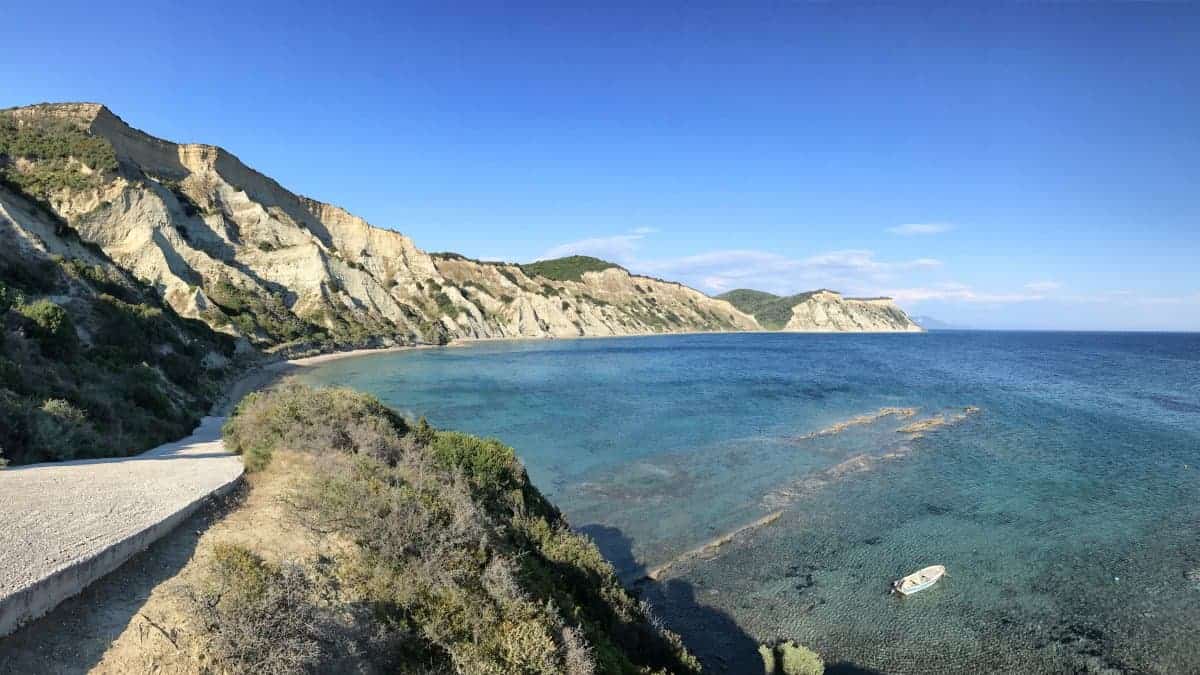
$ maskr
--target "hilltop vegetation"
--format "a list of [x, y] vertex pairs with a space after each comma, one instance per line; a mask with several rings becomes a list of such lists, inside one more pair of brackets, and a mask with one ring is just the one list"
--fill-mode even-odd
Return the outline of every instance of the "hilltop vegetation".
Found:
[[[225, 428], [227, 446], [246, 455], [248, 468], [270, 472], [282, 453], [300, 453], [312, 460], [289, 500], [295, 519], [311, 533], [344, 541], [335, 558], [268, 563], [260, 552], [244, 546], [225, 546], [210, 564], [208, 583], [197, 590], [195, 607], [209, 631], [217, 665], [234, 670], [323, 672], [351, 654], [360, 660], [356, 671], [583, 674], [604, 673], [695, 672], [700, 668], [674, 635], [656, 626], [649, 614], [619, 585], [612, 568], [590, 541], [571, 531], [559, 512], [531, 485], [513, 450], [499, 442], [408, 423], [369, 396], [346, 390], [318, 390], [294, 386], [249, 396]], [[242, 646], [248, 637], [261, 648], [249, 651]]]
[[[0, 181], [25, 193], [44, 198], [53, 190], [63, 188], [82, 189], [96, 185], [102, 174], [117, 170], [118, 163], [112, 146], [103, 140], [89, 135], [70, 120], [51, 118], [19, 118], [10, 110], [2, 110], [0, 114]], [[21, 158], [30, 163], [24, 170], [18, 170], [14, 165], [15, 158]], [[88, 168], [82, 171], [80, 165]]]
[[755, 317], [764, 328], [770, 330], [781, 330], [792, 317], [792, 309], [795, 305], [812, 296], [815, 291], [788, 296], [780, 296], [765, 292], [749, 289], [737, 289], [719, 295], [715, 297], [729, 302], [740, 310]]
[[581, 281], [584, 273], [591, 272], [600, 272], [610, 268], [625, 269], [613, 263], [596, 258], [587, 256], [577, 255], [555, 259], [538, 261], [533, 263], [519, 265], [528, 276], [539, 276], [556, 281]]

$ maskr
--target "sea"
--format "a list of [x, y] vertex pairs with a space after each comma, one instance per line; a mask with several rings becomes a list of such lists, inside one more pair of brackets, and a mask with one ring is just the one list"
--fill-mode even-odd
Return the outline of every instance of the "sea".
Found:
[[[500, 439], [515, 448], [534, 482], [566, 515], [572, 526], [595, 540], [622, 578], [701, 659], [709, 672], [760, 673], [757, 644], [791, 639], [820, 653], [830, 673], [1200, 673], [1200, 334], [934, 331], [921, 334], [820, 334], [756, 333], [484, 342], [351, 358], [319, 365], [299, 375], [310, 384], [348, 386], [371, 393], [409, 417], [425, 416], [432, 424]], [[891, 581], [933, 563], [946, 566], [949, 574], [932, 588], [907, 597], [889, 594]]]

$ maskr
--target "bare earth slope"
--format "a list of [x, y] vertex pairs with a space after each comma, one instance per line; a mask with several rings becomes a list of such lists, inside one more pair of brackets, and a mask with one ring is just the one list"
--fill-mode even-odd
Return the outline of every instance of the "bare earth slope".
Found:
[[98, 104], [44, 104], [0, 112], [0, 130], [15, 136], [32, 130], [51, 139], [82, 133], [74, 146], [90, 151], [84, 159], [72, 155], [53, 164], [18, 142], [5, 157], [0, 145], [0, 168], [89, 242], [97, 245], [115, 262], [158, 290], [176, 311], [263, 346], [291, 343], [385, 344], [392, 342], [441, 342], [455, 338], [615, 335], [659, 332], [756, 329], [757, 321], [729, 304], [680, 285], [634, 276], [618, 268], [583, 274], [579, 281], [530, 277], [517, 265], [484, 263], [455, 256], [435, 257], [417, 248], [407, 236], [372, 225], [338, 207], [294, 194], [218, 147], [198, 144], [177, 144], [141, 133]]

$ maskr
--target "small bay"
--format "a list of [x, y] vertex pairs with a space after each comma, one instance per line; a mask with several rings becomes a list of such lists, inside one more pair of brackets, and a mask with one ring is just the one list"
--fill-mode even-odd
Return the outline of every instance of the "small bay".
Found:
[[[906, 335], [730, 334], [546, 341], [503, 341], [366, 356], [325, 363], [299, 374], [309, 384], [350, 386], [371, 393], [410, 417], [425, 416], [435, 425], [495, 437], [516, 448], [536, 485], [599, 544], [627, 583], [639, 589], [710, 667], [737, 671], [759, 641], [791, 637], [818, 650], [829, 664], [890, 673], [1124, 671], [1191, 673], [1200, 661], [1200, 334], [946, 332]], [[887, 595], [888, 581], [929, 564], [945, 564], [950, 575], [930, 590], [904, 599]]]

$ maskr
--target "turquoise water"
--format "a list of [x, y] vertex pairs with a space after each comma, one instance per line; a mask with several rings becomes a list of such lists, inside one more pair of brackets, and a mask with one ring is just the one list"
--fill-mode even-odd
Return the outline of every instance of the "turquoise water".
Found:
[[[756, 641], [791, 637], [818, 650], [834, 672], [1200, 672], [1200, 335], [938, 332], [918, 335], [829, 335], [753, 334], [485, 343], [462, 347], [376, 355], [324, 364], [302, 376], [313, 383], [347, 385], [371, 392], [410, 416], [425, 415], [436, 425], [498, 437], [517, 449], [536, 484], [566, 512], [574, 527], [593, 535], [627, 582], [638, 589], [714, 671], [751, 672]], [[935, 562], [948, 566], [950, 576], [928, 591], [903, 599], [885, 593], [889, 580]], [[686, 553], [773, 513], [777, 519], [742, 531], [714, 552]], [[948, 423], [919, 434], [899, 431], [906, 425], [939, 416]], [[891, 407], [916, 411], [838, 425]], [[648, 570], [669, 563], [656, 582], [644, 579]]]

